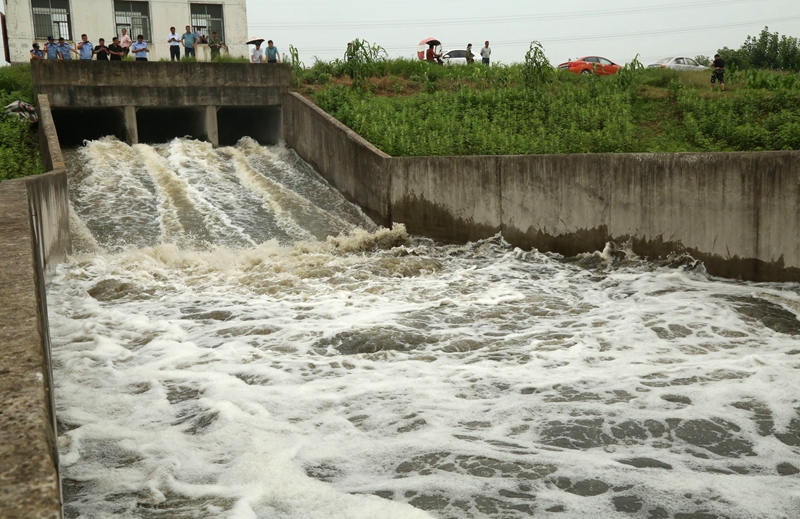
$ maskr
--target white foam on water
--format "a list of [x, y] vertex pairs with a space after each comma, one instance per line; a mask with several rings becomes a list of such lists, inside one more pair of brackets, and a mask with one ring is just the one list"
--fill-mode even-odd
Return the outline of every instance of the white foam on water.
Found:
[[[499, 237], [472, 244], [446, 247], [408, 236], [402, 225], [391, 229], [336, 229], [336, 236], [287, 244], [281, 232], [255, 246], [196, 248], [175, 243], [77, 254], [60, 267], [49, 294], [60, 449], [68, 516], [74, 517], [411, 518], [536, 517], [560, 510], [559, 517], [681, 517], [795, 518], [800, 510], [800, 486], [790, 467], [800, 468], [800, 340], [800, 287], [795, 284], [751, 284], [715, 280], [696, 270], [655, 267], [630, 256], [621, 264], [609, 248], [599, 267], [586, 267], [552, 256], [511, 248]], [[243, 144], [251, 174], [271, 175], [270, 160], [281, 162], [282, 147], [257, 152], [278, 157], [261, 162], [251, 142]], [[171, 170], [193, 182], [196, 191], [211, 192], [196, 170], [174, 163]], [[230, 150], [207, 151], [221, 156], [202, 165], [224, 177]], [[280, 163], [279, 186], [303, 185]], [[343, 210], [341, 221], [352, 222], [356, 217]], [[291, 219], [302, 228], [300, 212]]]

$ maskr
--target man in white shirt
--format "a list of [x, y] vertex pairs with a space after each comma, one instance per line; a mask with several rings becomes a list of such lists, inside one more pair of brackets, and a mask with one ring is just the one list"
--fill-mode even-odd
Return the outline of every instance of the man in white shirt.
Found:
[[177, 35], [175, 27], [170, 27], [170, 32], [168, 36], [167, 40], [170, 45], [170, 55], [171, 61], [180, 61], [180, 51], [181, 39], [180, 35]]
[[489, 41], [486, 41], [484, 47], [480, 49], [480, 54], [482, 59], [482, 63], [486, 65], [490, 65], [490, 60], [491, 50], [489, 46]]
[[256, 42], [254, 47], [250, 51], [250, 62], [254, 64], [259, 63], [264, 63], [264, 53], [262, 48], [261, 50], [261, 42]]

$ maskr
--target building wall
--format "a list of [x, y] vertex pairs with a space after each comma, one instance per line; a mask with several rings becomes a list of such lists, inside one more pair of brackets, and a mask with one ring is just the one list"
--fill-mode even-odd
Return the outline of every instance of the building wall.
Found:
[[[247, 25], [246, 0], [181, 1], [169, 0], [149, 0], [151, 38], [150, 45], [151, 51], [148, 57], [151, 60], [170, 59], [169, 45], [166, 41], [170, 26], [174, 26], [178, 34], [184, 33], [186, 25], [190, 24], [190, 3], [222, 4], [225, 27], [225, 36], [228, 56], [247, 56], [248, 49], [245, 43], [248, 38]], [[71, 9], [70, 14], [73, 47], [80, 39], [80, 34], [85, 33], [93, 44], [97, 44], [98, 39], [103, 37], [108, 45], [116, 32], [113, 0], [70, 0]], [[34, 32], [31, 0], [6, 0], [6, 11], [10, 52], [12, 62], [24, 62], [29, 60], [29, 51], [33, 42], [38, 41], [44, 47], [45, 39], [34, 40]], [[199, 45], [197, 49], [197, 60], [210, 60], [210, 52], [206, 45]]]

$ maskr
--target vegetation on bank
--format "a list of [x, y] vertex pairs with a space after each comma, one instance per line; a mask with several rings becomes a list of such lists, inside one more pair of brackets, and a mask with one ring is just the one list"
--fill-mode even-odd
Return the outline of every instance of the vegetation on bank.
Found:
[[[39, 154], [37, 138], [33, 128], [26, 122], [19, 121], [16, 117], [7, 115], [0, 109], [0, 181], [44, 172], [44, 167]], [[3, 107], [14, 101], [19, 100], [34, 104], [30, 65], [25, 64], [4, 67], [0, 68], [0, 103]]]
[[710, 89], [710, 72], [688, 72], [660, 69], [646, 69], [636, 58], [614, 77], [582, 76], [554, 70], [536, 41], [521, 64], [486, 66], [478, 64], [444, 67], [417, 60], [387, 58], [381, 47], [357, 40], [346, 59], [303, 65], [295, 52], [291, 55], [295, 86], [319, 106], [384, 151], [394, 156], [494, 154], [793, 150], [800, 149], [800, 73], [793, 72], [741, 69], [726, 72], [727, 93]]

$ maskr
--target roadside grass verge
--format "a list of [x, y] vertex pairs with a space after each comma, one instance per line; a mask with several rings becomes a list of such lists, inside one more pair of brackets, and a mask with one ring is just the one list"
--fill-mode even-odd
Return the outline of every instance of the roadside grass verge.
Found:
[[[531, 75], [531, 64], [441, 66], [414, 59], [380, 59], [358, 63], [316, 61], [309, 67], [294, 67], [296, 88], [333, 116], [392, 156], [570, 153], [800, 150], [800, 73], [746, 70], [728, 74], [725, 95], [710, 86], [710, 71], [694, 72], [644, 68], [639, 64], [614, 77], [581, 76], [565, 72]], [[360, 66], [355, 81], [349, 71]], [[530, 77], [543, 78], [531, 84]]]

